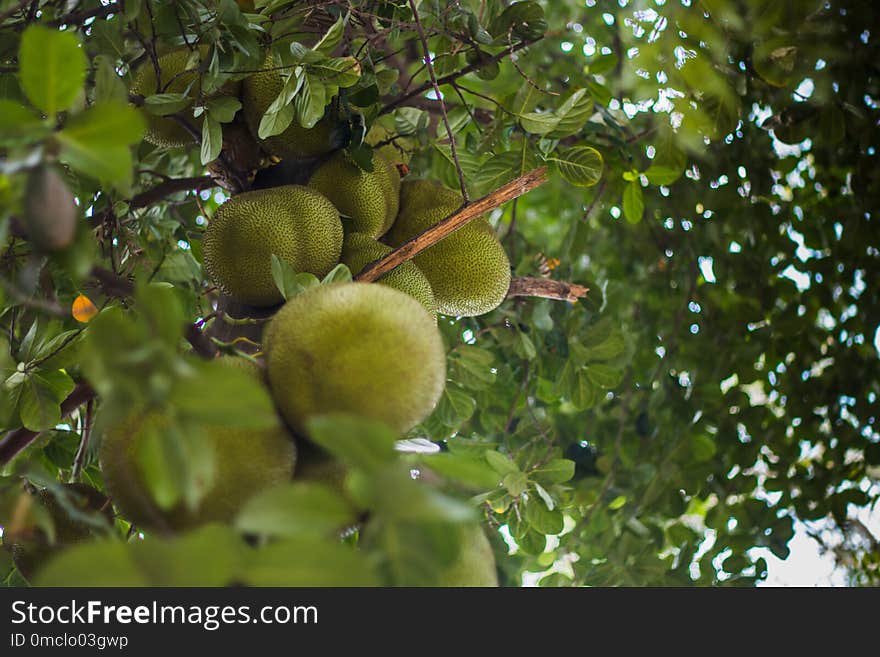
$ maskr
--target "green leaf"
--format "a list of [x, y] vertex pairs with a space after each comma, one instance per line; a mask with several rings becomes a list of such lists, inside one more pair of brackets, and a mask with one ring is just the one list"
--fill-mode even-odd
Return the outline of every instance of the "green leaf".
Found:
[[546, 485], [552, 484], [563, 483], [570, 480], [574, 476], [575, 470], [575, 462], [567, 459], [554, 459], [529, 472], [530, 477]]
[[300, 91], [294, 99], [293, 104], [299, 124], [306, 129], [312, 129], [324, 115], [324, 109], [327, 103], [326, 87], [320, 78], [311, 74], [306, 74]]
[[494, 470], [501, 475], [516, 474], [522, 472], [516, 464], [510, 457], [494, 450], [487, 450], [484, 455], [485, 459]]
[[0, 145], [13, 146], [22, 143], [26, 143], [40, 139], [52, 130], [30, 110], [18, 103], [7, 99], [0, 99]]
[[202, 126], [202, 138], [200, 158], [203, 166], [215, 160], [219, 155], [222, 149], [223, 136], [221, 124], [210, 115], [205, 116]]
[[252, 556], [241, 575], [243, 581], [253, 586], [290, 587], [375, 587], [380, 583], [366, 554], [336, 540], [299, 536], [276, 542], [262, 548]]
[[644, 211], [644, 204], [642, 188], [637, 180], [634, 180], [625, 187], [623, 195], [623, 213], [628, 222], [635, 224], [641, 221]]
[[699, 463], [707, 461], [714, 457], [717, 450], [716, 444], [712, 438], [706, 435], [698, 434], [691, 437], [690, 442], [690, 452], [694, 461]]
[[352, 282], [352, 274], [349, 268], [344, 263], [340, 263], [333, 268], [321, 281], [322, 284], [328, 284], [342, 282]]
[[273, 253], [271, 259], [271, 270], [274, 282], [284, 298], [289, 299], [320, 283], [319, 279], [311, 273], [306, 272], [300, 273], [295, 270], [287, 261], [283, 260]]
[[284, 106], [276, 112], [266, 112], [261, 119], [258, 129], [258, 135], [260, 139], [263, 139], [283, 133], [291, 124], [295, 115], [295, 106], [291, 103]]
[[616, 510], [621, 508], [625, 505], [627, 501], [627, 496], [621, 495], [613, 499], [608, 505], [608, 510]]
[[522, 40], [530, 40], [540, 38], [548, 28], [548, 24], [545, 18], [543, 8], [536, 2], [515, 2], [509, 6], [496, 18], [490, 23], [489, 30], [496, 38], [496, 42], [504, 44], [508, 43], [508, 31]]
[[502, 480], [502, 484], [507, 490], [512, 497], [518, 497], [524, 493], [528, 487], [528, 480], [525, 474], [521, 472], [517, 472], [506, 475]]
[[597, 387], [587, 375], [582, 371], [576, 374], [575, 384], [571, 394], [571, 401], [578, 409], [585, 410], [591, 407], [598, 401], [600, 393]]
[[447, 385], [435, 411], [436, 417], [446, 426], [452, 428], [456, 428], [469, 419], [472, 415], [476, 407], [476, 402], [472, 397], [458, 387]]
[[553, 111], [546, 111], [544, 112], [530, 112], [519, 116], [520, 125], [527, 133], [543, 135], [552, 132], [559, 125], [560, 118]]
[[623, 371], [604, 364], [598, 363], [593, 363], [588, 366], [586, 370], [587, 377], [595, 384], [599, 387], [607, 389], [612, 388], [618, 385], [622, 379]]
[[407, 107], [402, 107], [395, 111], [395, 129], [398, 135], [403, 136], [413, 135], [426, 128], [428, 124], [429, 118], [428, 113], [417, 108]]
[[22, 87], [30, 102], [51, 117], [71, 107], [82, 91], [85, 78], [87, 61], [84, 51], [80, 48], [78, 39], [73, 32], [63, 32], [38, 25], [29, 25], [22, 35], [19, 53], [19, 73]]
[[563, 178], [573, 185], [587, 187], [595, 185], [601, 178], [603, 167], [603, 159], [601, 153], [592, 147], [584, 146], [577, 146], [560, 152], [547, 159], [556, 163]]
[[78, 138], [76, 133], [71, 134], [65, 130], [56, 135], [61, 147], [59, 159], [86, 176], [97, 179], [99, 182], [106, 183], [124, 192], [130, 187], [132, 179], [132, 157], [128, 145], [108, 143], [105, 139], [95, 143], [88, 139], [84, 141]]
[[147, 96], [144, 100], [144, 106], [148, 112], [155, 115], [162, 116], [170, 115], [179, 112], [193, 103], [192, 99], [187, 94], [179, 93], [163, 93]]
[[231, 366], [222, 360], [191, 362], [189, 373], [177, 379], [170, 395], [175, 407], [183, 417], [210, 426], [263, 430], [278, 428], [279, 422], [273, 402], [266, 388], [259, 379], [246, 370]]
[[115, 102], [100, 102], [71, 118], [57, 137], [62, 144], [76, 143], [82, 148], [90, 148], [98, 150], [118, 147], [121, 145], [136, 144], [144, 137], [145, 123], [140, 111], [129, 105]]
[[546, 535], [557, 535], [563, 531], [564, 527], [564, 518], [562, 513], [558, 509], [550, 510], [542, 499], [530, 498], [525, 505], [525, 519], [532, 529]]
[[343, 57], [327, 59], [309, 66], [310, 70], [316, 74], [323, 82], [331, 84], [337, 87], [345, 88], [350, 87], [357, 83], [361, 75], [361, 69], [359, 61], [353, 57]]
[[209, 116], [220, 123], [228, 123], [233, 121], [235, 115], [242, 106], [241, 102], [236, 98], [228, 96], [221, 96], [207, 101], [206, 108]]
[[95, 103], [104, 103], [127, 104], [128, 100], [128, 90], [125, 84], [117, 72], [114, 58], [107, 55], [98, 55], [94, 60], [96, 65], [95, 82]]
[[368, 471], [381, 469], [384, 465], [394, 460], [396, 455], [394, 447], [397, 437], [387, 426], [378, 421], [347, 414], [330, 414], [311, 418], [306, 422], [309, 438], [333, 454], [345, 464]]
[[499, 474], [482, 459], [462, 454], [440, 453], [436, 454], [423, 456], [423, 461], [427, 467], [446, 478], [456, 481], [479, 490], [490, 490], [496, 488], [500, 482]]
[[686, 157], [684, 153], [672, 145], [657, 153], [648, 169], [643, 173], [652, 185], [670, 185], [680, 178], [684, 171], [686, 164]]
[[32, 373], [21, 383], [19, 412], [21, 421], [24, 427], [32, 431], [40, 431], [51, 428], [61, 421], [61, 414], [60, 405], [73, 390], [75, 385], [71, 377], [61, 370], [52, 371], [37, 370]]
[[334, 490], [322, 484], [296, 482], [275, 487], [264, 491], [249, 500], [236, 518], [235, 525], [240, 531], [271, 536], [290, 537], [300, 536], [333, 537], [342, 529], [355, 520], [355, 514], [346, 501]]
[[311, 50], [328, 55], [334, 50], [341, 40], [344, 32], [344, 20], [341, 15], [335, 23], [331, 26], [327, 32]]

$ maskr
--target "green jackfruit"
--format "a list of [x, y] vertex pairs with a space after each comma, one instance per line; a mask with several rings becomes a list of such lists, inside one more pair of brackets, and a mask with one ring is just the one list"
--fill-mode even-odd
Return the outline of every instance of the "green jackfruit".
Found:
[[[215, 472], [211, 486], [205, 493], [197, 510], [191, 510], [181, 501], [170, 509], [160, 509], [150, 492], [138, 459], [146, 441], [154, 440], [159, 432], [166, 433], [170, 426], [169, 416], [155, 411], [134, 413], [124, 422], [105, 433], [99, 451], [99, 461], [106, 485], [115, 505], [127, 519], [141, 527], [163, 531], [187, 528], [211, 522], [226, 522], [231, 520], [245, 502], [262, 489], [291, 480], [296, 460], [296, 447], [291, 437], [280, 423], [275, 427], [257, 430], [221, 426], [206, 428], [206, 435], [214, 451]], [[242, 359], [223, 358], [229, 368], [241, 366], [231, 361]]]
[[445, 352], [443, 342], [432, 316], [411, 296], [387, 286], [363, 283], [339, 283], [314, 287], [289, 300], [275, 316], [266, 329], [268, 379], [276, 404], [292, 428], [303, 433], [305, 421], [313, 415], [335, 412], [348, 412], [380, 420], [399, 433], [403, 433], [425, 418], [433, 410], [445, 386]]
[[[485, 219], [479, 217], [416, 256], [413, 260], [431, 283], [439, 313], [456, 316], [475, 316], [484, 314], [496, 308], [506, 297], [511, 277], [510, 264], [502, 245]], [[461, 206], [462, 200], [459, 194], [434, 182], [425, 180], [406, 180], [401, 185], [400, 210], [397, 219], [385, 238], [396, 247], [453, 213]]]
[[[437, 312], [435, 299], [430, 284], [425, 276], [411, 260], [397, 267], [380, 278], [377, 282], [399, 290], [408, 294], [417, 300], [434, 316]], [[392, 248], [377, 241], [368, 235], [361, 233], [349, 233], [344, 237], [341, 261], [348, 266], [353, 275], [357, 275], [366, 265], [381, 258], [391, 252]]]
[[390, 227], [398, 213], [400, 189], [400, 177], [396, 167], [382, 157], [374, 153], [372, 158], [373, 172], [364, 171], [344, 152], [339, 152], [318, 168], [311, 177], [309, 185], [327, 196], [342, 214], [346, 232], [364, 233], [375, 238], [381, 237]]
[[298, 272], [310, 272], [322, 278], [338, 263], [342, 248], [343, 230], [338, 211], [329, 200], [313, 189], [296, 185], [286, 185], [239, 194], [229, 199], [217, 209], [206, 230], [203, 245], [204, 265], [213, 282], [235, 301], [256, 306], [268, 306], [284, 301], [272, 277], [271, 260], [272, 253], [287, 262]]
[[[193, 100], [198, 97], [200, 83], [199, 62], [189, 63], [194, 52], [187, 48], [181, 48], [160, 56], [158, 60], [161, 76], [160, 84], [157, 84], [155, 70], [151, 61], [147, 61], [136, 70], [130, 93], [147, 97], [157, 93], [184, 93]], [[171, 148], [187, 146], [195, 142], [193, 136], [176, 120], [146, 112], [147, 128], [144, 138], [148, 142], [160, 147]], [[219, 91], [207, 97], [223, 96], [238, 96], [241, 85], [239, 81], [229, 81], [222, 86]], [[204, 117], [193, 118], [189, 117], [196, 128], [201, 128]], [[210, 46], [201, 46], [198, 50], [201, 57], [208, 56]], [[191, 110], [191, 105], [181, 111], [185, 114]]]
[[[335, 148], [335, 134], [337, 123], [330, 112], [326, 114], [315, 126], [308, 128], [299, 125], [295, 119], [282, 133], [260, 140], [267, 152], [282, 159], [295, 159], [318, 156], [328, 153]], [[262, 117], [281, 92], [284, 84], [282, 76], [270, 57], [263, 66], [268, 69], [245, 78], [242, 85], [242, 102], [245, 119], [254, 138], [259, 139], [258, 132]]]
[[437, 585], [443, 587], [498, 587], [498, 581], [495, 558], [491, 545], [483, 530], [479, 525], [463, 527], [460, 531], [461, 541], [460, 552], [455, 562], [440, 574]]

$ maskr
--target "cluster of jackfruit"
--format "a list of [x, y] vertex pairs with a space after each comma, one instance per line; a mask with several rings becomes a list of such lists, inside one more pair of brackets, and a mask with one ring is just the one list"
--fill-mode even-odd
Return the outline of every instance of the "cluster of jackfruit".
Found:
[[[354, 282], [317, 285], [285, 301], [272, 276], [273, 255], [297, 272], [323, 277], [342, 261], [354, 274], [460, 208], [462, 196], [428, 180], [400, 180], [399, 157], [380, 147], [373, 151], [370, 170], [362, 169], [346, 151], [333, 149], [340, 122], [331, 109], [311, 130], [294, 123], [281, 134], [260, 141], [257, 134], [260, 118], [283, 88], [279, 72], [269, 69], [240, 82], [243, 116], [250, 132], [268, 154], [287, 160], [313, 158], [307, 184], [289, 184], [237, 193], [221, 205], [211, 217], [203, 239], [203, 263], [211, 281], [237, 303], [261, 307], [280, 306], [263, 333], [264, 368], [254, 367], [252, 374], [269, 388], [285, 428], [255, 433], [229, 428], [212, 435], [219, 466], [211, 488], [197, 512], [182, 506], [162, 510], [154, 503], [136, 457], [144, 442], [168, 420], [157, 414], [143, 413], [107, 432], [101, 447], [102, 469], [115, 502], [135, 523], [161, 531], [232, 519], [243, 503], [260, 489], [292, 477], [318, 479], [340, 486], [346, 475], [343, 466], [324, 457], [303, 459], [293, 440], [308, 442], [308, 418], [339, 411], [379, 420], [402, 436], [431, 413], [441, 397], [446, 381], [445, 349], [437, 324], [436, 313], [468, 317], [492, 311], [504, 300], [510, 283], [510, 265], [501, 244], [485, 219], [476, 220], [380, 278], [376, 284]], [[197, 95], [198, 73], [188, 69], [194, 57], [187, 51], [168, 54], [158, 60], [165, 87], [158, 85], [151, 66], [138, 72], [134, 93], [154, 93], [156, 88]], [[455, 585], [497, 585], [491, 549], [480, 531], [466, 537], [462, 562], [449, 572], [449, 582]], [[188, 134], [166, 118], [154, 117], [148, 137], [156, 146], [173, 147], [189, 140]], [[228, 359], [230, 367], [247, 360]], [[231, 87], [217, 93], [237, 93]]]

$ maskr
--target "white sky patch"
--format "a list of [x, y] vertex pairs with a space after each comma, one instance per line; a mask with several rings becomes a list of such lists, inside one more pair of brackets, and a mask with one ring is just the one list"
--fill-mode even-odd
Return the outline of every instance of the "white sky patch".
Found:
[[700, 270], [703, 277], [707, 283], [716, 283], [716, 279], [713, 268], [714, 262], [713, 258], [709, 256], [699, 256], [698, 261]]

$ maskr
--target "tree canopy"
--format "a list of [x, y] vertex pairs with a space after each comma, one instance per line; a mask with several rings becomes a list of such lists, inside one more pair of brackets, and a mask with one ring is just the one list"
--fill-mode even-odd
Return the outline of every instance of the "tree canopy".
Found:
[[[457, 525], [479, 519], [494, 549], [501, 584], [582, 585], [754, 585], [767, 577], [766, 551], [785, 559], [796, 522], [825, 537], [853, 584], [880, 584], [878, 537], [855, 516], [880, 497], [880, 437], [877, 427], [880, 234], [877, 230], [880, 27], [870, 2], [786, 0], [254, 0], [6, 0], [0, 3], [0, 423], [0, 520], [6, 544], [39, 536], [53, 554], [31, 574], [14, 567], [12, 550], [0, 556], [0, 573], [8, 584], [430, 585], [463, 549]], [[480, 214], [488, 217], [511, 262], [512, 280], [505, 303], [481, 317], [438, 316], [447, 355], [446, 387], [433, 413], [404, 437], [366, 418], [342, 414], [313, 418], [298, 448], [326, 450], [347, 468], [342, 488], [294, 480], [250, 498], [232, 522], [170, 533], [143, 531], [110, 507], [97, 454], [103, 436], [123, 425], [134, 409], [158, 409], [165, 421], [139, 456], [155, 501], [196, 506], [217, 465], [208, 437], [222, 427], [256, 431], [280, 422], [266, 388], [245, 375], [220, 376], [218, 355], [260, 363], [265, 312], [226, 300], [202, 267], [204, 230], [220, 203], [244, 191], [307, 181], [316, 159], [272, 158], [260, 145], [294, 125], [317, 130], [331, 113], [338, 119], [330, 140], [367, 171], [374, 149], [397, 155], [402, 176], [439, 181], [465, 198], [464, 208], [418, 239], [431, 244]], [[237, 89], [260, 71], [278, 71], [282, 80], [267, 108], [248, 126]], [[338, 266], [323, 281], [276, 262], [271, 273], [286, 299], [317, 285], [352, 280], [348, 269]], [[163, 55], [183, 51], [189, 73], [163, 86], [155, 82]], [[158, 146], [143, 137], [159, 119], [180, 131], [184, 145]], [[368, 282], [413, 256], [403, 246], [354, 278]], [[89, 528], [74, 546], [62, 541], [64, 522], [76, 520]], [[84, 509], [71, 503], [71, 484], [89, 488], [98, 501]], [[153, 72], [153, 89], [135, 84], [141, 70]], [[62, 520], [37, 501], [47, 497], [62, 510]]]

